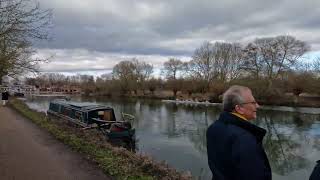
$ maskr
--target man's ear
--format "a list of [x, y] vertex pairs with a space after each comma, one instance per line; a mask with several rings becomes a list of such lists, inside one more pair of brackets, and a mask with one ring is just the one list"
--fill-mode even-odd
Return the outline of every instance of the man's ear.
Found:
[[243, 114], [243, 112], [240, 105], [236, 105], [235, 108], [234, 108], [236, 113]]

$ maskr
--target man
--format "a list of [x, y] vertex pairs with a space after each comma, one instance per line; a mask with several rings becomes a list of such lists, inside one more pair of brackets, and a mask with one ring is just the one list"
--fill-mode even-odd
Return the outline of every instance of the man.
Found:
[[266, 132], [267, 131], [249, 122], [250, 121], [256, 118], [256, 112], [259, 105], [255, 100], [250, 89], [246, 87], [236, 85], [229, 88], [223, 95], [223, 106], [224, 112], [220, 115], [219, 119], [210, 126], [207, 131], [207, 143], [208, 163], [213, 175], [213, 180], [271, 180], [272, 178], [271, 170], [267, 156], [262, 145], [262, 141]]
[[6, 91], [2, 93], [2, 96], [3, 106], [5, 106], [7, 101], [8, 101], [9, 93]]
[[309, 179], [310, 180], [319, 180], [320, 178], [320, 160], [318, 160], [316, 166], [315, 166]]

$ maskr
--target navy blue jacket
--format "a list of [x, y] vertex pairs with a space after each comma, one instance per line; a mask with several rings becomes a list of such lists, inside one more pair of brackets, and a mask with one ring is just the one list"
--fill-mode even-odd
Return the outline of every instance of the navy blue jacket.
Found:
[[320, 178], [320, 160], [318, 160], [316, 166], [315, 166], [309, 179], [310, 180], [319, 180]]
[[262, 144], [262, 140], [266, 132], [267, 131], [228, 112], [223, 112], [220, 116], [218, 120], [213, 123], [207, 130], [207, 143], [208, 163], [213, 175], [213, 180], [272, 180], [272, 175], [270, 165]]

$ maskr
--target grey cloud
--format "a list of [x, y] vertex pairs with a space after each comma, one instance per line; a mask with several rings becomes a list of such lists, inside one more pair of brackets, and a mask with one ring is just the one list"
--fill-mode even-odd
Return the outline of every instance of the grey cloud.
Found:
[[[190, 56], [195, 48], [204, 40], [212, 41], [217, 40], [222, 40], [236, 42], [245, 42], [256, 37], [285, 34], [289, 34], [306, 41], [319, 51], [319, 34], [316, 30], [320, 25], [318, 15], [320, 11], [320, 1], [314, 0], [286, 0], [278, 1], [274, 0], [266, 1], [244, 0], [240, 1], [234, 0], [217, 1], [207, 0], [196, 1], [192, 0], [155, 0], [151, 1], [143, 0], [136, 1], [128, 0], [118, 1], [114, 0], [91, 0], [84, 1], [40, 0], [40, 4], [45, 8], [52, 8], [54, 13], [53, 41], [46, 43], [39, 43], [37, 47], [59, 49], [83, 49], [108, 53], [139, 54], [151, 55], [156, 54], [167, 56], [174, 55]], [[314, 32], [314, 38], [305, 36], [310, 32]], [[182, 46], [183, 41], [187, 43]]]
[[[115, 53], [106, 53], [95, 51], [90, 51], [83, 49], [62, 50], [60, 49], [38, 49], [39, 54], [35, 55], [40, 58], [45, 57], [52, 56], [49, 63], [45, 63], [40, 65], [40, 71], [45, 72], [70, 72], [101, 71], [111, 71], [114, 66], [121, 61], [125, 60], [129, 60], [136, 57], [139, 61], [143, 61], [152, 64], [156, 68], [160, 68], [162, 65], [162, 63], [170, 58], [170, 56], [156, 55], [150, 55], [130, 54], [130, 55]], [[190, 59], [186, 56], [175, 56], [183, 61], [187, 61]]]

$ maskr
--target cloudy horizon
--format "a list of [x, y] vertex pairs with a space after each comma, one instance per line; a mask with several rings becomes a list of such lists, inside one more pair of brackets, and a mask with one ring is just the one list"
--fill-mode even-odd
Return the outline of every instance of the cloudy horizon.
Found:
[[157, 68], [161, 67], [162, 63], [172, 57], [179, 58], [185, 61], [190, 59], [195, 49], [199, 47], [205, 41], [213, 42], [218, 41], [244, 43], [252, 41], [256, 38], [283, 35], [290, 35], [311, 45], [311, 51], [306, 56], [311, 59], [320, 54], [320, 33], [318, 29], [320, 22], [318, 15], [320, 11], [320, 1], [310, 0], [303, 1], [291, 0], [259, 2], [252, 0], [245, 0], [237, 1], [233, 0], [219, 1], [202, 0], [198, 1], [188, 0], [178, 0], [174, 1], [162, 0], [149, 1], [145, 0], [134, 1], [130, 0], [99, 0], [81, 1], [71, 0], [67, 1], [59, 0], [38, 0], [42, 9], [53, 9], [53, 27], [50, 33], [52, 37], [52, 41], [35, 44], [40, 58], [52, 56], [49, 63], [40, 65], [40, 72], [65, 72], [110, 71], [112, 67], [121, 61], [135, 58], [152, 64]]

